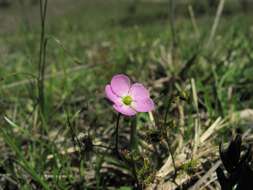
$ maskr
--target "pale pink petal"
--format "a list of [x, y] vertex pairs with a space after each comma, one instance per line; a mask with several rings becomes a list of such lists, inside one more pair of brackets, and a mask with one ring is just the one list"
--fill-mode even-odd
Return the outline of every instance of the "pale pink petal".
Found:
[[112, 78], [111, 83], [111, 87], [113, 92], [117, 95], [123, 97], [121, 96], [126, 96], [128, 94], [130, 87], [130, 82], [129, 78], [125, 75], [121, 74], [117, 74], [119, 75], [116, 75]]
[[114, 109], [118, 112], [119, 112], [124, 115], [129, 116], [134, 116], [137, 112], [132, 108], [128, 106], [122, 105], [115, 105], [117, 104], [113, 105]]
[[140, 100], [144, 100], [148, 98], [150, 97], [148, 96], [150, 96], [148, 91], [143, 85], [139, 83], [136, 83], [132, 85], [130, 89], [129, 94], [133, 99], [133, 100], [137, 101]]
[[141, 112], [148, 112], [153, 110], [155, 106], [153, 100], [149, 98], [145, 98], [147, 99], [135, 101], [133, 104], [133, 107], [136, 111]]
[[112, 90], [110, 85], [106, 85], [105, 90], [106, 97], [111, 101], [116, 104], [120, 104], [121, 100], [121, 98], [115, 94], [114, 93]]

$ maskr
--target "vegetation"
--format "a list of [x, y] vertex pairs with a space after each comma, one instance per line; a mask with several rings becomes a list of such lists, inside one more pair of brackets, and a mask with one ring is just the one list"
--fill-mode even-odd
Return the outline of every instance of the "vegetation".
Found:
[[[245, 13], [237, 1], [230, 1], [225, 3], [220, 16], [216, 13], [220, 0], [211, 9], [194, 1], [175, 5], [175, 9], [170, 9], [170, 1], [150, 1], [88, 0], [84, 1], [76, 0], [76, 4], [63, 1], [51, 1], [45, 6], [45, 0], [31, 5], [24, 1], [0, 8], [0, 18], [4, 21], [0, 25], [0, 55], [1, 65], [0, 110], [1, 114], [0, 127], [0, 189], [118, 189], [122, 190], [139, 189], [220, 189], [215, 171], [221, 164], [219, 160], [219, 144], [234, 138], [238, 133], [242, 135], [243, 147], [240, 151], [244, 152], [252, 142], [251, 127], [252, 123], [253, 67], [253, 26], [251, 12]], [[152, 113], [140, 113], [135, 117], [121, 117], [119, 121], [119, 145], [120, 153], [116, 154], [114, 148], [115, 128], [117, 120], [117, 114], [105, 97], [104, 89], [114, 74], [123, 73], [129, 76], [131, 80], [141, 82], [148, 88], [156, 106]], [[9, 15], [23, 15], [17, 18]], [[213, 27], [216, 22], [217, 28]]]

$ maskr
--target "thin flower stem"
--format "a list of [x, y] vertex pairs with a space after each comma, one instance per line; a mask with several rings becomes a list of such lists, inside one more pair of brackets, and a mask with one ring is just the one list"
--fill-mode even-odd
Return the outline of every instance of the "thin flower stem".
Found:
[[116, 125], [115, 134], [115, 148], [117, 155], [119, 153], [118, 144], [118, 138], [119, 134], [118, 136], [119, 127], [119, 123], [121, 114], [119, 113], [118, 113]]
[[[166, 127], [168, 114], [169, 114], [171, 102], [172, 100], [170, 96], [170, 94], [171, 93], [167, 93], [168, 97], [165, 103], [166, 107], [165, 108], [165, 112], [163, 125], [163, 129], [167, 128]], [[172, 85], [174, 84], [170, 83], [169, 88], [169, 92], [171, 91], [172, 87]]]
[[172, 162], [174, 169], [174, 179], [176, 177], [177, 173], [177, 168], [176, 167], [174, 155], [173, 156], [172, 150], [168, 142], [168, 146], [169, 152], [171, 156]]
[[177, 171], [178, 171], [176, 166], [175, 159], [173, 154], [172, 149], [169, 142], [168, 143], [168, 139], [166, 139], [167, 144], [168, 148], [168, 150], [170, 154], [172, 160], [172, 164], [174, 169], [174, 173], [172, 181], [178, 188], [180, 186], [176, 183]]
[[142, 189], [141, 186], [140, 181], [139, 181], [136, 167], [136, 164], [134, 160], [133, 155], [131, 155], [131, 165], [133, 174], [136, 181], [137, 189]]
[[138, 151], [138, 141], [137, 136], [136, 121], [137, 121], [136, 117], [132, 119], [131, 124], [130, 140], [130, 145], [131, 151]]

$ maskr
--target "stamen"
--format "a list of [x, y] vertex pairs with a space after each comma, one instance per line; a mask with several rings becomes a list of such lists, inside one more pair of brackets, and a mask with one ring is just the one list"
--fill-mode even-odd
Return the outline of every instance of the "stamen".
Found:
[[132, 101], [132, 97], [130, 96], [125, 96], [125, 98], [124, 96], [122, 100], [124, 104], [128, 106], [131, 105]]

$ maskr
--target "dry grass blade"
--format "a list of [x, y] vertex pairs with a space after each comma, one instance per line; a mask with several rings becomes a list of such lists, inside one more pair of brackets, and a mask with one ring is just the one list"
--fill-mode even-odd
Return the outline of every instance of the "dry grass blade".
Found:
[[211, 137], [212, 134], [224, 126], [226, 125], [224, 123], [225, 121], [221, 119], [221, 117], [220, 117], [218, 118], [217, 118], [215, 122], [201, 135], [200, 139], [200, 143], [204, 143], [209, 137]]
[[199, 37], [200, 35], [200, 34], [197, 24], [195, 16], [193, 9], [191, 5], [189, 5], [188, 8], [191, 19], [191, 20], [194, 30], [196, 37]]
[[195, 132], [194, 141], [194, 145], [192, 153], [192, 157], [194, 158], [198, 148], [200, 141], [200, 135], [201, 131], [200, 122], [199, 112], [198, 103], [198, 97], [195, 81], [192, 77], [191, 82], [192, 90], [193, 100], [194, 106], [197, 113], [197, 118], [195, 118]]
[[214, 37], [219, 23], [223, 9], [224, 8], [225, 0], [220, 0], [220, 1], [217, 11], [216, 15], [211, 31], [207, 44], [206, 48], [207, 46], [207, 49], [210, 45]]
[[[199, 140], [198, 148], [196, 150], [194, 158], [195, 159], [197, 164], [195, 167], [197, 168], [201, 166], [201, 160], [203, 161], [210, 155], [217, 153], [218, 148], [212, 144], [211, 139], [209, 138], [214, 137], [214, 135], [212, 135], [225, 126], [225, 120], [220, 117], [218, 117], [208, 129], [200, 135]], [[168, 182], [164, 182], [165, 177], [172, 174], [173, 170], [172, 162], [172, 158], [169, 156], [167, 160], [164, 164], [156, 174], [157, 184], [158, 189], [169, 189], [171, 190], [176, 189], [177, 186], [173, 182], [169, 181]], [[187, 157], [185, 152], [189, 152], [189, 147], [185, 143], [180, 149], [179, 146], [175, 152], [176, 167], [179, 167], [185, 164], [192, 162], [193, 160], [188, 158]], [[206, 180], [210, 175], [212, 175], [215, 170], [217, 166], [221, 162], [217, 162], [202, 178], [201, 176], [195, 187], [199, 187], [194, 189], [197, 189], [201, 187], [201, 186]], [[187, 173], [183, 172], [182, 172], [176, 176], [176, 183], [179, 184], [183, 184], [188, 181], [192, 179], [191, 178]], [[151, 187], [155, 185], [153, 184], [146, 189], [152, 189]]]

